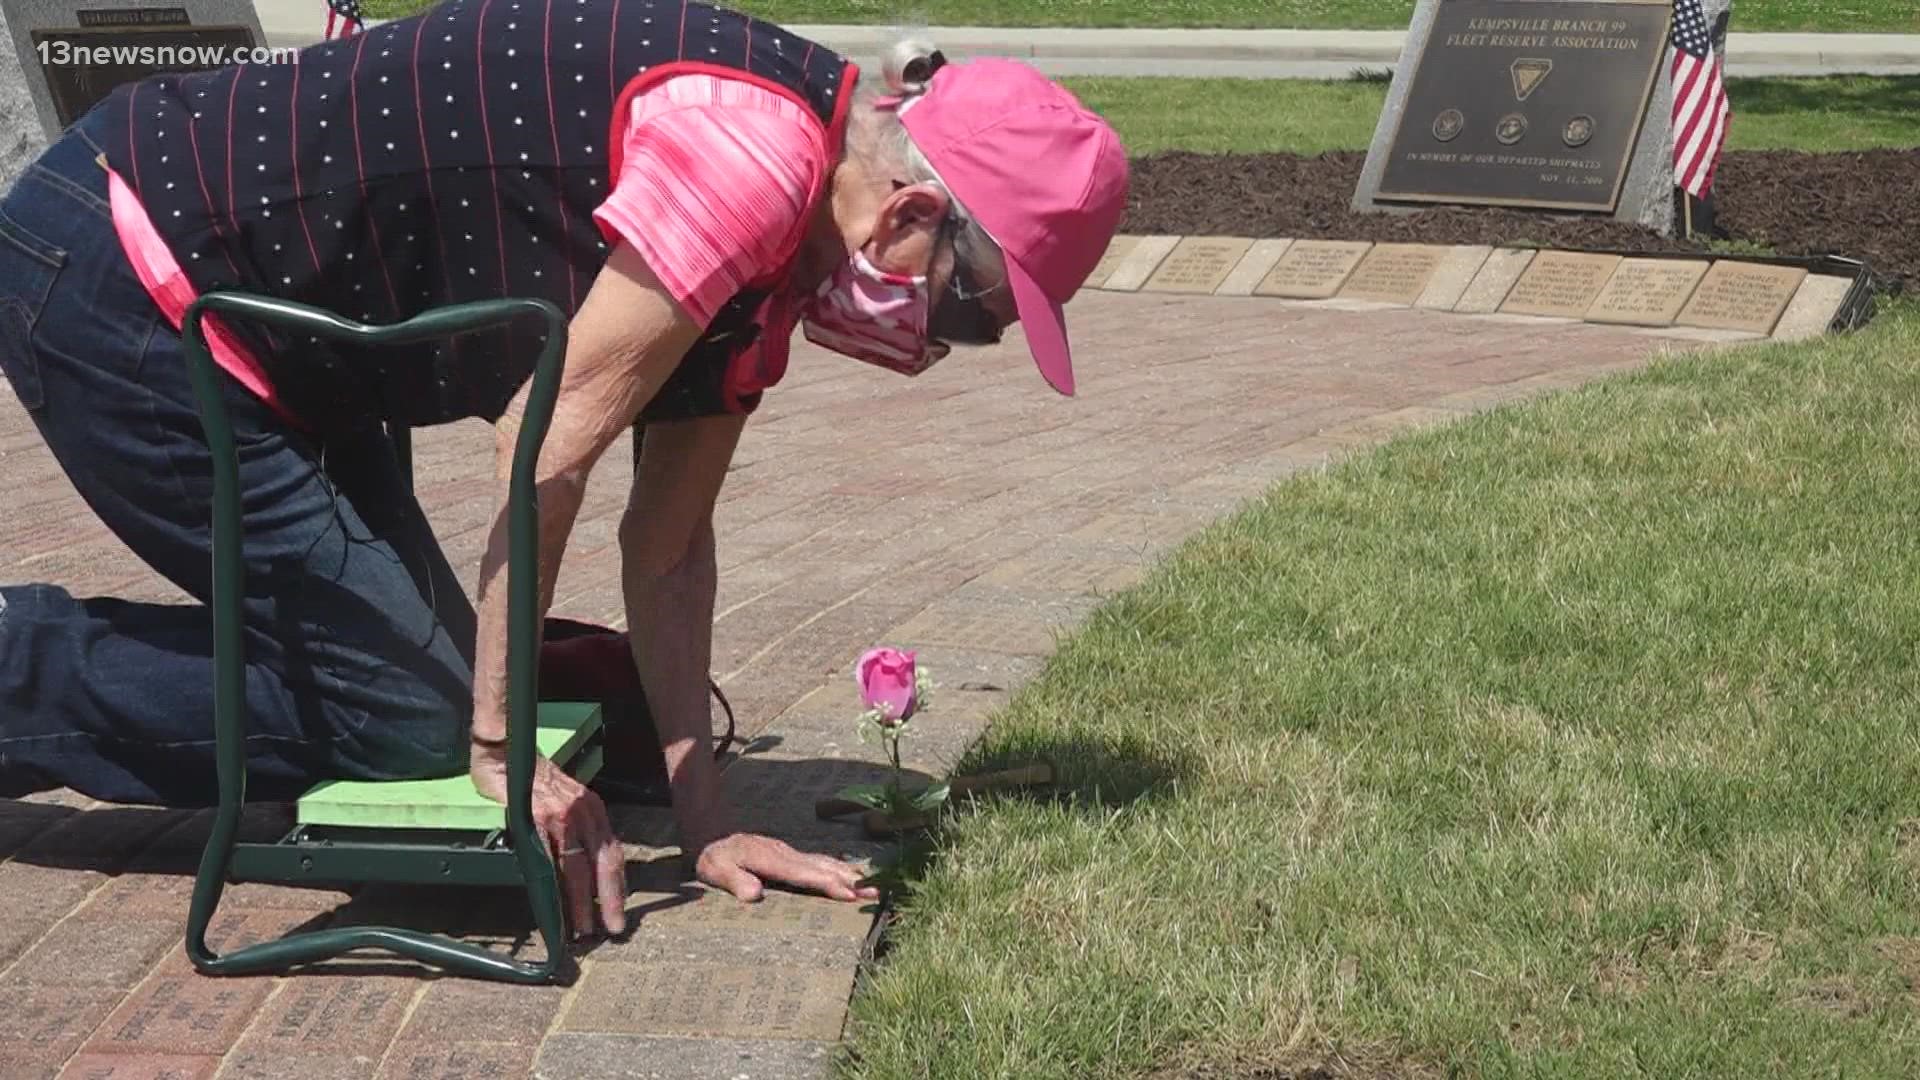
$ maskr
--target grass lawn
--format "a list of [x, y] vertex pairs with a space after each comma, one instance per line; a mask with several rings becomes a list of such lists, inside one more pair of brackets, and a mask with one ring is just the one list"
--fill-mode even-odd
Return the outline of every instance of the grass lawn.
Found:
[[[1071, 0], [807, 0], [736, 0], [727, 6], [784, 23], [918, 24], [1007, 26], [1310, 28], [1405, 30], [1412, 16], [1412, 0]], [[1734, 31], [1920, 31], [1920, 15], [1909, 0], [1739, 0], [1735, 8]], [[392, 17], [425, 8], [424, 0], [373, 0], [366, 7], [372, 17]]]
[[1143, 585], [1106, 605], [996, 721], [975, 765], [1049, 757], [1062, 769], [1072, 802], [1003, 801], [959, 818], [905, 908], [894, 951], [855, 1005], [850, 1078], [1282, 1077], [1290, 1066], [1331, 1065], [1336, 1077], [1911, 1076], [1920, 1070], [1920, 598], [1920, 308], [1903, 307], [1851, 338], [1688, 359], [1405, 438], [1335, 469], [1297, 478], [1188, 546]]
[[[1312, 154], [1328, 150], [1368, 147], [1388, 89], [1384, 82], [1135, 78], [1064, 78], [1066, 84], [1118, 127], [1133, 155], [1176, 149], [1212, 153], [1279, 151]], [[1920, 147], [1920, 77], [1838, 77], [1814, 79], [1731, 80], [1728, 90], [1736, 112], [1729, 133], [1729, 149], [1796, 149], [1812, 151]]]

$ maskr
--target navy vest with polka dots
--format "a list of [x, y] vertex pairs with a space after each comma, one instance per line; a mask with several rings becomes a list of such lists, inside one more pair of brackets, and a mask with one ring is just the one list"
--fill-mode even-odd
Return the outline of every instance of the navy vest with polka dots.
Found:
[[[502, 297], [541, 297], [573, 314], [609, 255], [605, 238], [591, 217], [617, 174], [620, 147], [614, 121], [634, 94], [674, 72], [694, 70], [753, 80], [805, 105], [824, 127], [829, 154], [838, 154], [857, 67], [839, 55], [780, 28], [724, 9], [676, 0], [444, 0], [426, 13], [302, 51], [297, 62], [156, 77], [121, 87], [88, 120], [105, 137], [107, 162], [130, 184], [197, 290], [235, 289], [303, 302], [364, 322], [389, 323], [447, 304]], [[469, 418], [497, 419], [529, 375], [543, 336], [530, 318], [508, 328], [406, 347], [331, 346], [239, 324], [229, 326], [258, 356], [284, 405], [310, 426], [328, 428], [385, 421], [423, 426]], [[729, 303], [643, 414], [642, 420], [752, 411], [773, 375], [751, 371], [762, 306], [778, 283], [756, 282]]]

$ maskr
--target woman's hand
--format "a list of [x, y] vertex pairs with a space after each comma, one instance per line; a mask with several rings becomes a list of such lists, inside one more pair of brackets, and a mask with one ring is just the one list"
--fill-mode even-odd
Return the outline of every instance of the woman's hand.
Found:
[[[531, 794], [533, 821], [555, 863], [568, 911], [570, 937], [580, 938], [596, 931], [595, 910], [596, 900], [601, 923], [610, 934], [624, 933], [626, 889], [624, 852], [601, 798], [544, 756], [536, 755]], [[508, 772], [506, 749], [474, 746], [469, 772], [478, 791], [503, 805], [507, 804]]]
[[878, 898], [878, 888], [858, 885], [863, 876], [854, 866], [832, 857], [800, 853], [782, 841], [754, 834], [732, 833], [704, 845], [696, 853], [696, 874], [703, 883], [725, 890], [744, 902], [760, 900], [766, 879], [816, 891], [834, 900], [847, 901]]

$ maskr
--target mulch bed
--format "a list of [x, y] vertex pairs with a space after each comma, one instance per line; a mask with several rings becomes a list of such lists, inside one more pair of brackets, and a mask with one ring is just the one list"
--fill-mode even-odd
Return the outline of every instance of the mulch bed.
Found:
[[[1366, 157], [1363, 152], [1343, 151], [1316, 156], [1168, 153], [1135, 159], [1133, 193], [1122, 231], [1129, 234], [1218, 235], [1441, 243], [1521, 243], [1578, 249], [1602, 249], [1652, 253], [1705, 251], [1705, 243], [1674, 238], [1604, 219], [1491, 209], [1439, 209], [1410, 214], [1355, 214], [1348, 208]], [[1784, 256], [1834, 255], [1863, 260], [1890, 284], [1920, 283], [1920, 150], [1817, 154], [1782, 151], [1730, 152], [1723, 157], [1716, 183], [1718, 224], [1731, 241], [1757, 244]]]

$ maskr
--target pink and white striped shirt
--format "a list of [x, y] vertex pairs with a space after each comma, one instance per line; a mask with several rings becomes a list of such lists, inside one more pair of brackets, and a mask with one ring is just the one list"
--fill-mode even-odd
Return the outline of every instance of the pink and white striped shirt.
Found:
[[[609, 242], [631, 244], [691, 317], [704, 328], [728, 300], [749, 284], [779, 272], [782, 252], [808, 212], [808, 196], [822, 186], [823, 136], [815, 119], [801, 106], [776, 93], [744, 81], [703, 74], [672, 77], [633, 99], [619, 177], [593, 217]], [[140, 281], [177, 330], [196, 293], [129, 186], [109, 170], [111, 205], [117, 234]], [[207, 336], [214, 359], [255, 395], [280, 410], [272, 387], [259, 363], [210, 319]], [[792, 326], [766, 328], [769, 334], [791, 334]]]

